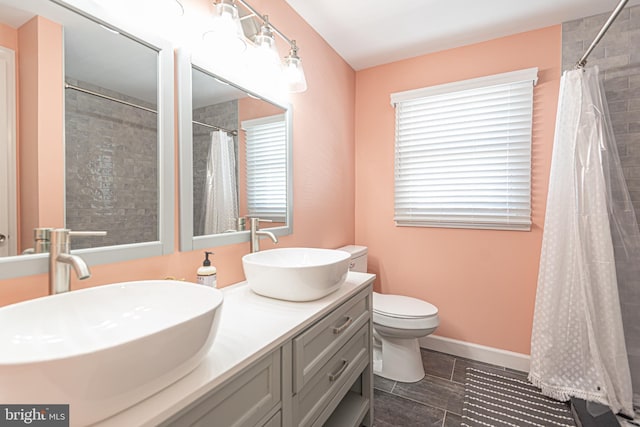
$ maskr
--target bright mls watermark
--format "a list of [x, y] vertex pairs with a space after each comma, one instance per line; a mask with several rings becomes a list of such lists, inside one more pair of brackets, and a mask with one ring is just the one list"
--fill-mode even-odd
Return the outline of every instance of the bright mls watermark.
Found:
[[46, 405], [28, 405], [0, 405], [0, 427], [28, 426], [47, 427], [69, 427], [69, 405], [64, 404]]

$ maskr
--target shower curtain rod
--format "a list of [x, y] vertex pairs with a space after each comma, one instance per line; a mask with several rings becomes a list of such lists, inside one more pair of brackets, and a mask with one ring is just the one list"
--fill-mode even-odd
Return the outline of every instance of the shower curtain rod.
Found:
[[208, 124], [193, 120], [192, 122], [195, 124], [209, 128], [226, 132], [227, 133], [232, 135], [237, 136], [238, 132], [235, 130], [230, 130], [217, 126]]
[[[136, 108], [144, 110], [152, 113], [157, 114], [157, 111], [149, 108], [125, 101], [102, 94], [70, 84], [65, 82], [65, 89], [71, 89], [95, 96], [112, 101]], [[211, 125], [193, 120], [193, 123], [202, 126], [226, 132], [235, 136], [237, 136], [237, 131], [233, 130], [229, 130], [218, 126]]]
[[122, 100], [115, 98], [102, 94], [86, 89], [70, 84], [65, 82], [65, 89], [71, 89], [102, 98], [122, 104], [129, 106], [147, 111], [152, 113], [157, 114], [157, 111], [152, 109]]
[[589, 47], [580, 59], [576, 64], [576, 68], [579, 69], [584, 68], [587, 62], [588, 57], [599, 42], [607, 31], [616, 18], [622, 10], [628, 1], [629, 0], [620, 0], [618, 4], [602, 27], [594, 39]]

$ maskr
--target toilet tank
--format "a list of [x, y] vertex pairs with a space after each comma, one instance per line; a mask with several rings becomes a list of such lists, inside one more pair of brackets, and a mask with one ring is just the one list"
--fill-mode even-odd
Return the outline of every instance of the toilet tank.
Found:
[[362, 272], [367, 273], [367, 258], [368, 248], [365, 246], [352, 245], [348, 245], [337, 249], [351, 253], [351, 262], [349, 266], [349, 271]]

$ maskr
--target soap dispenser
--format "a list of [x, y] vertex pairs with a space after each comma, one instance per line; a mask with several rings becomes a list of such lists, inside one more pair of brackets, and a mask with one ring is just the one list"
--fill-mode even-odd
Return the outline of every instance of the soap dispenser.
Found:
[[201, 267], [198, 268], [197, 273], [197, 282], [202, 285], [209, 286], [215, 288], [217, 287], [217, 274], [216, 267], [211, 265], [211, 261], [209, 259], [209, 255], [213, 255], [213, 252], [205, 252], [205, 258]]

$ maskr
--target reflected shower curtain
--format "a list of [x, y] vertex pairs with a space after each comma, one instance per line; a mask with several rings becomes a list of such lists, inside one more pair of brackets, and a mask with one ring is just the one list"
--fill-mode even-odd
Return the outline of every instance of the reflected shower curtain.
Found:
[[238, 215], [238, 206], [235, 145], [233, 138], [223, 131], [216, 131], [211, 133], [211, 144], [209, 150], [207, 162], [207, 170], [204, 194], [203, 213], [202, 217], [204, 234], [216, 234], [231, 230], [235, 230], [235, 226]]
[[638, 229], [621, 169], [605, 102], [598, 78], [598, 68], [568, 71], [562, 76], [541, 256], [532, 335], [530, 380], [549, 396], [566, 401], [572, 396], [608, 405], [615, 412], [633, 416], [631, 379], [623, 326], [620, 297], [627, 285], [638, 291], [637, 282], [618, 285], [615, 256], [634, 260], [635, 264], [640, 263]]

